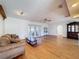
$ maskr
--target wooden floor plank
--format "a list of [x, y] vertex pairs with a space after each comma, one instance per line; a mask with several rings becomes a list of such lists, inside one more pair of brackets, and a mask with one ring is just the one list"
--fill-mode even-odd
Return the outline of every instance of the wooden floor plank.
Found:
[[44, 38], [40, 38], [42, 39], [42, 42], [39, 46], [35, 47], [33, 47], [28, 44], [26, 44], [25, 49], [25, 54], [24, 55], [17, 58], [15, 59], [79, 59], [79, 49], [78, 40], [73, 40], [65, 38], [61, 38], [57, 37], [59, 38], [55, 37], [49, 37], [51, 36], [48, 37], [43, 39]]

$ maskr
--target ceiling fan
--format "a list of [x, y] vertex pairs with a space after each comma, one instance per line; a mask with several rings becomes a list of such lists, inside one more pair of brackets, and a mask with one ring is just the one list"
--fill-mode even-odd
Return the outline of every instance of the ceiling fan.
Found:
[[46, 18], [45, 17], [44, 22], [51, 22], [52, 20]]

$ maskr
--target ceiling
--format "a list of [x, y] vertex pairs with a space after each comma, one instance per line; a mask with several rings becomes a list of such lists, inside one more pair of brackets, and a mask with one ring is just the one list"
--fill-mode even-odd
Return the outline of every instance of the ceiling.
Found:
[[[50, 19], [54, 17], [55, 18], [57, 17], [53, 16], [52, 15], [52, 14], [56, 14], [66, 16], [67, 14], [67, 10], [64, 4], [63, 4], [63, 0], [0, 0], [0, 2], [3, 6], [8, 17], [12, 17], [19, 18], [27, 20], [36, 21], [41, 21], [46, 18]], [[24, 11], [22, 12], [26, 15], [22, 16], [18, 16], [16, 13], [17, 9], [18, 10]], [[64, 6], [61, 8], [59, 8], [59, 5], [63, 5]]]
[[71, 17], [76, 18], [74, 17], [79, 17], [79, 0], [66, 0], [68, 7]]

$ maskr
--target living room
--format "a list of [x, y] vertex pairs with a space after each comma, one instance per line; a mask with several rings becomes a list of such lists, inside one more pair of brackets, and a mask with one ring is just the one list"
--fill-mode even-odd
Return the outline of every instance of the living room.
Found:
[[68, 1], [70, 0], [21, 0], [23, 1], [15, 0], [0, 0], [0, 59], [32, 59], [79, 59], [79, 55], [78, 57], [79, 51], [79, 35], [78, 37], [79, 29], [79, 14], [78, 10], [79, 2], [78, 0], [73, 1], [75, 0]]

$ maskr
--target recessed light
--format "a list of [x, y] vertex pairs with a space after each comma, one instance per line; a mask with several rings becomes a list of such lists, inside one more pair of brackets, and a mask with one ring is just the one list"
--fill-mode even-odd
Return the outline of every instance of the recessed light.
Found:
[[76, 7], [79, 3], [76, 3], [72, 5], [72, 7]]
[[78, 18], [79, 16], [79, 15], [75, 15], [75, 16], [72, 17], [74, 18]]
[[16, 14], [20, 16], [24, 16], [25, 14], [22, 10], [18, 10], [17, 9]]

